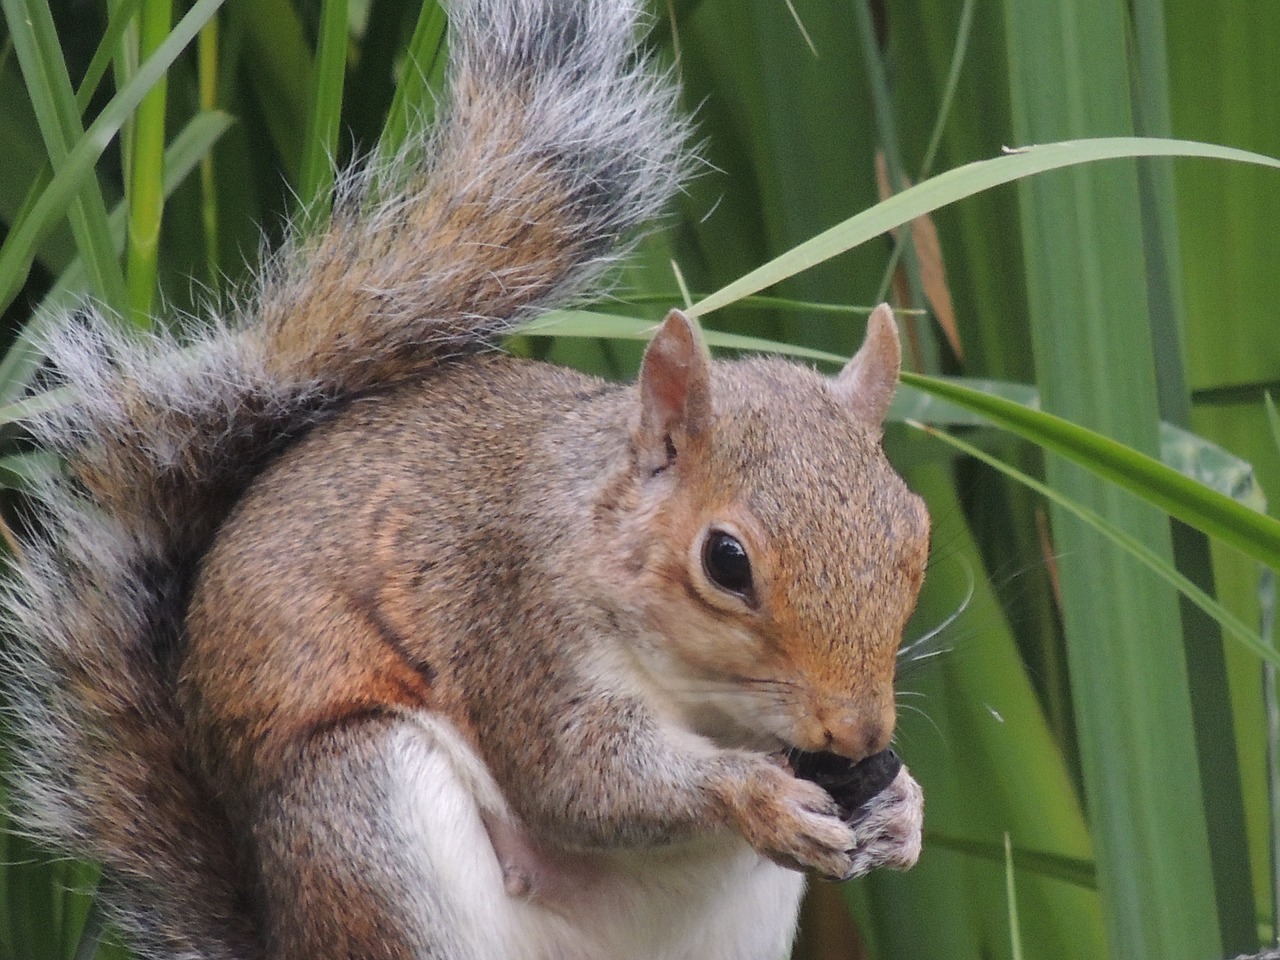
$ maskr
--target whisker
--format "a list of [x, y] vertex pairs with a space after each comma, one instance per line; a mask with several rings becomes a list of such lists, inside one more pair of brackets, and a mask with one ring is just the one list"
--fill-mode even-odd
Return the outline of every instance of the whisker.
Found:
[[917, 654], [911, 658], [910, 665], [917, 664], [941, 655], [953, 653], [956, 649], [952, 646], [946, 646], [937, 648], [927, 652]]
[[945, 741], [945, 735], [937, 723], [928, 712], [912, 704], [901, 704], [900, 706], [903, 711], [910, 711], [918, 714], [925, 719], [938, 735], [941, 740]]
[[904, 646], [898, 652], [897, 657], [909, 662], [925, 657], [915, 652], [923, 645], [934, 639], [944, 631], [954, 625], [959, 618], [968, 608], [973, 598], [975, 590], [975, 579], [972, 567], [967, 564], [965, 566], [968, 584], [965, 596], [954, 610], [943, 620], [919, 638]]

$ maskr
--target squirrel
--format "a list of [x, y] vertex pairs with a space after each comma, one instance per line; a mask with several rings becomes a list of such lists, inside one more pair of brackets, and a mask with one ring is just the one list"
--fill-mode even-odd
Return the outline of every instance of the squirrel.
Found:
[[678, 189], [689, 163], [674, 83], [636, 48], [640, 0], [450, 0], [450, 98], [440, 122], [390, 161], [369, 163], [340, 178], [329, 222], [286, 243], [230, 315], [196, 330], [138, 335], [87, 309], [48, 337], [49, 376], [70, 398], [29, 423], [35, 441], [67, 465], [42, 483], [3, 599], [9, 632], [7, 693], [18, 738], [16, 802], [22, 825], [57, 851], [103, 863], [99, 901], [140, 956], [213, 960], [776, 959], [790, 946], [807, 869], [836, 879], [914, 863], [920, 850], [922, 791], [904, 767], [855, 819], [788, 762], [787, 750], [822, 751], [853, 762], [882, 753], [893, 737], [895, 653], [924, 575], [929, 515], [883, 456], [880, 433], [901, 365], [897, 330], [887, 305], [873, 312], [863, 347], [834, 379], [780, 359], [711, 360], [692, 321], [673, 310], [646, 348], [636, 383], [624, 386], [494, 350], [503, 335], [539, 312], [583, 296]]

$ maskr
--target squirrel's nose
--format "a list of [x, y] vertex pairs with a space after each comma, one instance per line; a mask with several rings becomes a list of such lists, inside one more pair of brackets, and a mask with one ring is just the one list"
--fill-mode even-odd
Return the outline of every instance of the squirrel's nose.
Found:
[[890, 746], [894, 725], [893, 709], [891, 705], [887, 711], [875, 708], [835, 711], [823, 719], [827, 742], [826, 749], [856, 762], [866, 757], [880, 752]]

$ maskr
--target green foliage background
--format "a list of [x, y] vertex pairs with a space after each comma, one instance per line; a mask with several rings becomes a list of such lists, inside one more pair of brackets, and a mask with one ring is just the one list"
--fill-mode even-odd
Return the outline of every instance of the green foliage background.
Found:
[[[877, 203], [876, 153], [895, 189], [1029, 143], [1104, 137], [1179, 137], [1280, 157], [1279, 5], [1227, 0], [1197, 3], [1108, 0], [669, 0], [655, 6], [651, 43], [680, 73], [708, 163], [663, 229], [644, 240], [613, 301], [514, 342], [511, 348], [621, 377], [635, 369], [641, 328], [671, 305], [698, 300], [767, 264], [748, 297], [703, 316], [714, 343], [745, 336], [834, 361], [854, 349], [869, 305], [889, 295], [903, 311], [911, 369], [938, 379], [910, 380], [896, 407], [886, 444], [935, 514], [934, 560], [910, 637], [925, 640], [902, 670], [899, 746], [928, 795], [926, 852], [916, 870], [815, 890], [797, 956], [807, 958], [1211, 958], [1253, 949], [1274, 936], [1274, 791], [1269, 790], [1264, 662], [1279, 663], [1264, 625], [1273, 610], [1263, 571], [1280, 556], [1278, 526], [1141, 459], [1147, 453], [1256, 509], [1280, 481], [1280, 433], [1262, 398], [1280, 382], [1280, 340], [1275, 331], [1280, 174], [1259, 160], [1111, 160], [1025, 177], [1015, 167], [1045, 153], [1000, 161], [1016, 183], [976, 193], [977, 167], [927, 184], [947, 279], [921, 228], [898, 251], [886, 229], [914, 216], [906, 195], [883, 204], [877, 222], [848, 220]], [[7, 352], [0, 364], [0, 478], [16, 489], [33, 465], [14, 424], [37, 361], [22, 335], [38, 318], [88, 292], [138, 324], [230, 294], [291, 216], [327, 190], [333, 165], [386, 146], [432, 109], [447, 55], [443, 12], [418, 0], [0, 0], [6, 21], [0, 37], [0, 301]], [[0, 956], [37, 959], [121, 955], [99, 941], [91, 867], [54, 862], [10, 834], [0, 870]], [[1026, 408], [1038, 396], [1044, 408], [1123, 444], [1118, 452]], [[799, 274], [786, 264], [803, 242], [845, 224]], [[1067, 149], [1064, 155], [1198, 152], [1112, 143]], [[937, 323], [940, 288], [955, 302], [952, 337]], [[944, 425], [971, 448], [962, 452], [918, 424]], [[1006, 475], [1010, 468], [1044, 480], [1048, 495]], [[973, 412], [984, 395], [1016, 401]]]

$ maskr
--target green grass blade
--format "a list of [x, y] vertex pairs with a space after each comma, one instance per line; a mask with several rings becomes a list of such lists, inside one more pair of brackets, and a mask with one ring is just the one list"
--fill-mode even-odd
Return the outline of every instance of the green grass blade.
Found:
[[142, 4], [143, 0], [121, 0], [110, 5], [108, 23], [106, 28], [76, 92], [76, 100], [77, 106], [82, 114], [87, 110], [91, 100], [111, 63], [120, 42], [129, 26], [132, 19]]
[[1105, 160], [1141, 157], [1194, 157], [1236, 161], [1280, 169], [1280, 160], [1257, 153], [1217, 145], [1170, 139], [1127, 137], [1106, 137], [1055, 142], [1021, 148], [1004, 156], [978, 161], [944, 172], [834, 226], [718, 290], [686, 311], [693, 316], [702, 316], [770, 286], [903, 225], [917, 217], [990, 188], [1049, 171]]
[[[82, 293], [85, 280], [84, 262], [77, 258], [66, 269], [34, 312], [34, 319], [28, 322], [0, 361], [0, 401], [10, 403], [27, 390], [31, 378], [43, 358], [32, 343], [50, 319], [69, 307]], [[234, 122], [229, 115], [215, 111], [200, 114], [193, 118], [174, 140], [167, 153], [165, 161], [165, 196], [169, 196], [191, 173]], [[110, 229], [115, 249], [123, 249], [127, 211], [123, 202], [110, 214]], [[11, 422], [19, 418], [19, 408], [0, 407], [0, 421]]]
[[[210, 285], [216, 290], [220, 285], [221, 275], [218, 265], [220, 261], [220, 236], [218, 212], [218, 187], [212, 151], [202, 154], [200, 165], [200, 212], [203, 238], [205, 271]], [[205, 112], [216, 111], [219, 100], [219, 21], [214, 17], [199, 32], [197, 42], [197, 95], [201, 110]]]
[[296, 187], [300, 180], [303, 154], [306, 146], [308, 107], [315, 85], [314, 74], [315, 66], [299, 14], [290, 0], [255, 0], [232, 9], [243, 19], [251, 55], [244, 59], [244, 64], [262, 110], [271, 139], [284, 165], [288, 182]]
[[[127, 270], [130, 316], [136, 325], [145, 328], [150, 325], [151, 306], [156, 290], [160, 233], [164, 205], [163, 178], [167, 92], [167, 80], [163, 75], [150, 89], [139, 105], [132, 124], [128, 190], [129, 216]], [[167, 37], [172, 23], [172, 0], [144, 0], [141, 12], [140, 37], [140, 57], [149, 57]]]
[[[1057, 503], [1050, 510], [1054, 548], [1059, 554], [1058, 585], [1085, 795], [1094, 836], [1111, 955], [1189, 960], [1222, 953], [1222, 938], [1185, 648], [1176, 592]], [[1076, 169], [1019, 183], [1020, 217], [1036, 378], [1046, 408], [1145, 454], [1157, 454], [1159, 417], [1138, 177], [1134, 163]], [[1049, 0], [1037, 6], [1006, 0], [1014, 138], [1023, 143], [1133, 131], [1130, 89], [1129, 8], [1125, 0]], [[1120, 495], [1076, 464], [1050, 456], [1044, 465], [1049, 486], [1097, 514], [1171, 564], [1174, 551], [1168, 521], [1146, 505]]]
[[[976, 0], [965, 0], [962, 7], [946, 81], [928, 145], [925, 150], [917, 180], [923, 180], [932, 172], [937, 153], [941, 145], [946, 122], [951, 112], [969, 43]], [[906, 250], [909, 233], [902, 230], [895, 241], [893, 251], [888, 261], [875, 299], [879, 301], [887, 297], [893, 274]]]
[[928, 145], [926, 146], [917, 179], [922, 180], [932, 173], [935, 160], [941, 144], [946, 122], [951, 113], [959, 83], [961, 71], [966, 59], [976, 6], [976, 0], [964, 0], [960, 15], [951, 58], [945, 83]]
[[[83, 114], [110, 64], [115, 48], [142, 0], [125, 0], [113, 8], [107, 27], [75, 95], [77, 110]], [[51, 176], [51, 169], [46, 156], [43, 167], [25, 179], [30, 185], [21, 204], [8, 220], [10, 231], [26, 217], [47, 185]], [[16, 145], [24, 146], [28, 136], [14, 131], [0, 130], [0, 142], [8, 142], [11, 148]], [[15, 122], [11, 114], [17, 112], [12, 105], [0, 105], [0, 123]], [[5, 179], [3, 185], [9, 188], [16, 181]], [[30, 99], [24, 91], [22, 95], [29, 103]], [[19, 162], [19, 169], [25, 166]]]
[[[1085, 890], [1097, 891], [1096, 869], [1093, 861], [1014, 846], [1011, 850], [1012, 861], [1018, 869], [1044, 877], [1060, 880]], [[997, 863], [1004, 862], [1006, 854], [1002, 848], [993, 843], [939, 833], [928, 829], [925, 833], [925, 845], [938, 846]]]
[[[96, 161], [153, 85], [157, 83], [207, 20], [212, 17], [225, 0], [197, 0], [164, 42], [117, 93], [72, 148], [27, 218], [8, 236], [0, 250], [0, 309], [7, 307], [21, 286], [35, 250], [54, 222], [73, 202], [79, 191], [91, 182]], [[118, 305], [126, 303], [121, 278]], [[89, 260], [91, 270], [102, 265], [99, 261]], [[6, 9], [20, 0], [3, 0]]]
[[1280, 667], [1280, 653], [1264, 642], [1258, 633], [1250, 629], [1232, 613], [1155, 551], [1095, 511], [1031, 477], [1027, 474], [955, 436], [922, 424], [913, 424], [929, 435], [1005, 474], [1055, 504], [1070, 512], [1126, 551], [1223, 627], [1261, 660]]
[[384, 155], [394, 154], [404, 142], [409, 131], [429, 124], [434, 116], [435, 102], [429, 91], [440, 86], [445, 62], [447, 18], [438, 0], [428, 0], [422, 7], [407, 52], [404, 71], [396, 90], [379, 143], [379, 150]]
[[[877, 144], [883, 155], [891, 192], [895, 194], [905, 189], [908, 176], [902, 156], [887, 75], [870, 4], [854, 3], [853, 10], [870, 91], [877, 136]], [[920, 265], [911, 228], [899, 231], [897, 253], [904, 262], [911, 305], [919, 308], [926, 305]], [[915, 342], [920, 352], [921, 372], [939, 372], [936, 338], [923, 333]], [[886, 272], [886, 289], [890, 274]]]
[[1257, 512], [1172, 470], [1153, 458], [1095, 432], [1046, 412], [1031, 410], [1013, 402], [943, 380], [904, 373], [902, 382], [981, 414], [992, 423], [1033, 442], [1118, 485], [1160, 509], [1202, 531], [1229, 544], [1274, 569], [1280, 570], [1280, 521]]
[[1010, 836], [1006, 832], [1004, 839], [1006, 889], [1008, 905], [1009, 931], [1011, 950], [1013, 960], [1022, 960], [1022, 940], [1020, 930], [1014, 875], [1014, 864]]
[[319, 222], [327, 217], [334, 179], [346, 68], [348, 17], [348, 0], [324, 0], [321, 9], [320, 29], [316, 54], [315, 85], [311, 101], [306, 138], [304, 143], [299, 194], [300, 204], [310, 222]]
[[[646, 341], [653, 336], [656, 326], [653, 322], [629, 317], [575, 310], [559, 310], [523, 325], [517, 332], [525, 335], [563, 337], [575, 337]], [[748, 351], [769, 352], [800, 358], [840, 363], [843, 359], [826, 351], [744, 335], [708, 330], [703, 330], [704, 337], [709, 346]]]
[[[8, 22], [12, 39], [56, 177], [73, 166], [74, 143], [83, 136], [79, 112], [49, 8], [43, 0], [3, 0], [1, 4]], [[96, 180], [77, 177], [76, 188], [69, 192], [57, 215], [67, 212], [78, 248], [89, 267], [95, 295], [119, 312], [128, 304], [124, 276], [107, 236], [106, 206]], [[35, 256], [36, 244], [14, 247], [14, 263], [7, 269], [0, 269], [0, 307], [7, 306]], [[41, 211], [38, 201], [16, 232], [34, 220], [38, 222]], [[3, 248], [7, 253], [14, 238], [11, 234]]]
[[[1277, 668], [1270, 664], [1263, 664], [1263, 701], [1266, 730], [1266, 774], [1268, 826], [1268, 898], [1272, 921], [1271, 945], [1280, 945], [1280, 686], [1277, 682]], [[1276, 576], [1272, 571], [1263, 570], [1259, 587], [1261, 616], [1261, 637], [1272, 649], [1276, 649], [1274, 631], [1276, 603]], [[1275, 410], [1268, 397], [1269, 412], [1274, 416]], [[1280, 430], [1276, 441], [1280, 445]]]
[[[1227, 659], [1222, 634], [1214, 621], [1183, 598], [1181, 618], [1201, 779], [1203, 786], [1223, 954], [1235, 955], [1253, 951], [1258, 946], [1251, 872], [1240, 867], [1250, 859]], [[1169, 160], [1144, 159], [1137, 168], [1146, 278], [1159, 414], [1163, 422], [1190, 427], [1191, 407], [1185, 358], [1184, 290], [1173, 167]], [[1137, 131], [1146, 136], [1172, 135], [1164, 0], [1134, 0], [1131, 5], [1133, 32], [1131, 71], [1133, 110]], [[1173, 553], [1177, 568], [1209, 594], [1217, 593], [1208, 538], [1178, 521], [1172, 524]]]

